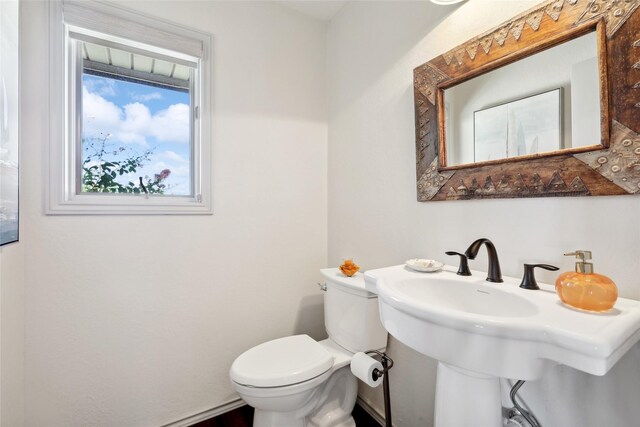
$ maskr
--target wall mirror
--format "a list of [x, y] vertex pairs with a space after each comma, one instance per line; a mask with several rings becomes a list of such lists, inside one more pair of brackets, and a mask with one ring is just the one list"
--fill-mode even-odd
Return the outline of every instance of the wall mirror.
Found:
[[597, 36], [596, 30], [570, 40], [443, 90], [444, 124], [444, 145], [442, 166], [447, 167], [546, 153], [581, 147], [604, 148], [601, 143], [608, 135], [601, 135], [600, 118], [606, 107], [601, 108], [601, 95], [606, 95], [606, 88], [601, 92], [599, 76], [606, 74], [606, 66], [599, 70]]
[[486, 198], [640, 194], [640, 15], [637, 11], [640, 0], [554, 0], [545, 2], [414, 69], [414, 91], [416, 118], [417, 185], [419, 201], [455, 200]]

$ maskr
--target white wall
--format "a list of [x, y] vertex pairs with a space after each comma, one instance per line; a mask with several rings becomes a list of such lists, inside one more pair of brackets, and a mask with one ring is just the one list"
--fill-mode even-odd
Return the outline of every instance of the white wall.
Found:
[[23, 425], [24, 419], [24, 245], [20, 243], [13, 243], [0, 249], [0, 425], [10, 427]]
[[[23, 399], [24, 331], [24, 243], [19, 242], [0, 247], [0, 426], [22, 426], [24, 411]], [[8, 109], [8, 131], [1, 136], [15, 142], [19, 135], [18, 107], [19, 103], [18, 76], [16, 65], [19, 55], [18, 50], [19, 28], [17, 19], [19, 10], [17, 1], [1, 1], [0, 6], [0, 26], [2, 30], [2, 45], [0, 49], [0, 75], [5, 83]], [[18, 161], [18, 153], [10, 152], [3, 156], [10, 155], [12, 161]], [[2, 175], [1, 180], [7, 177]]]
[[[537, 0], [518, 1], [472, 0], [456, 8], [438, 8], [429, 2], [350, 2], [331, 22], [328, 29], [329, 133], [329, 265], [336, 265], [345, 257], [352, 257], [366, 269], [398, 264], [412, 257], [434, 258], [453, 263], [443, 255], [446, 250], [464, 250], [475, 238], [488, 237], [496, 244], [504, 274], [519, 277], [524, 261], [543, 261], [560, 266], [565, 271], [573, 268], [572, 260], [562, 257], [563, 252], [580, 248], [593, 249], [596, 270], [613, 278], [618, 284], [621, 296], [640, 300], [640, 228], [636, 225], [640, 212], [640, 197], [557, 198], [416, 203], [412, 69], [419, 65], [536, 4]], [[606, 377], [595, 377], [563, 367], [554, 368], [541, 381], [526, 383], [521, 392], [544, 426], [624, 426], [636, 424], [640, 413], [640, 348], [636, 345]], [[388, 351], [397, 363], [390, 374], [395, 426], [411, 427], [432, 424], [435, 371], [435, 361], [418, 355], [391, 338]], [[382, 412], [381, 390], [361, 389], [361, 396]], [[551, 282], [556, 278], [553, 273], [539, 272], [539, 281]], [[486, 256], [471, 263], [473, 268], [486, 269]]]
[[24, 245], [20, 243], [14, 243], [9, 246], [0, 248], [0, 425], [10, 427], [23, 425], [24, 415], [24, 274]]
[[[578, 247], [594, 250], [597, 271], [613, 276], [623, 296], [640, 299], [639, 227], [640, 202], [637, 197], [575, 198], [416, 203], [412, 68], [533, 5], [538, 1], [473, 0], [457, 8], [439, 8], [427, 2], [351, 2], [337, 16], [328, 28], [273, 4], [256, 2], [126, 2], [128, 7], [214, 34], [214, 217], [48, 217], [42, 214], [48, 132], [47, 9], [45, 2], [23, 2], [22, 79], [22, 178], [22, 243], [0, 250], [2, 298], [2, 426], [22, 426], [21, 341], [22, 304], [25, 300], [25, 426], [111, 426], [162, 425], [236, 399], [226, 374], [233, 358], [248, 347], [275, 337], [303, 331], [322, 338], [322, 299], [315, 287], [318, 269], [352, 256], [366, 269], [395, 264], [415, 256], [443, 259], [444, 250], [465, 248], [475, 238], [485, 236], [496, 242], [505, 275], [519, 275], [524, 261], [546, 261], [570, 270], [572, 263], [559, 254]], [[640, 351], [638, 345], [605, 377], [593, 377], [559, 366], [540, 381], [526, 384], [522, 393], [544, 425], [632, 425], [639, 415]], [[436, 363], [390, 339], [389, 350], [396, 363], [390, 378], [396, 426], [431, 425]], [[382, 411], [380, 390], [363, 389], [361, 396]], [[552, 282], [554, 275], [544, 272], [539, 279]], [[486, 259], [482, 258], [473, 265], [483, 269]], [[327, 131], [326, 94], [330, 99]]]
[[31, 1], [23, 3], [23, 21], [28, 29], [23, 38], [23, 124], [22, 238], [25, 247], [26, 319], [25, 401], [27, 426], [158, 426], [236, 400], [227, 373], [234, 358], [246, 349], [271, 338], [305, 332], [322, 339], [322, 298], [316, 284], [319, 269], [327, 265], [326, 175], [327, 137], [325, 70], [326, 26], [275, 4], [258, 2], [124, 2], [126, 6], [156, 17], [213, 33], [213, 140], [214, 216], [44, 216], [45, 152], [48, 141], [47, 2]]

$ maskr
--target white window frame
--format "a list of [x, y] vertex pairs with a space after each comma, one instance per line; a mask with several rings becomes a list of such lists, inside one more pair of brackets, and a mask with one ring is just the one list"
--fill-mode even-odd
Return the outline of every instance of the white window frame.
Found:
[[[132, 214], [149, 215], [184, 214], [212, 214], [211, 153], [211, 35], [163, 21], [113, 6], [91, 1], [54, 0], [50, 2], [50, 104], [49, 179], [45, 212], [50, 215]], [[74, 55], [74, 47], [69, 36], [70, 32], [91, 36], [92, 34], [116, 43], [125, 41], [131, 48], [152, 46], [155, 52], [165, 52], [173, 57], [197, 63], [191, 99], [192, 135], [191, 139], [192, 151], [191, 167], [193, 196], [186, 196], [103, 193], [88, 193], [79, 191], [78, 162], [81, 146], [79, 142], [82, 117], [78, 115], [76, 106], [82, 93], [76, 78], [79, 60]]]

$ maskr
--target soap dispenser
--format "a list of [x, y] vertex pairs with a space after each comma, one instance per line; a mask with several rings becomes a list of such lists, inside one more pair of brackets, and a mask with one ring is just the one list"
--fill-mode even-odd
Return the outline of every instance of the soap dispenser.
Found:
[[562, 302], [570, 306], [580, 309], [595, 312], [601, 312], [606, 311], [612, 308], [617, 299], [618, 293], [615, 283], [608, 277], [593, 272], [593, 264], [585, 261], [590, 260], [592, 255], [591, 251], [575, 251], [575, 252], [564, 254], [566, 256], [575, 256], [578, 260], [575, 264], [575, 272], [566, 272], [560, 275], [556, 281], [556, 291]]

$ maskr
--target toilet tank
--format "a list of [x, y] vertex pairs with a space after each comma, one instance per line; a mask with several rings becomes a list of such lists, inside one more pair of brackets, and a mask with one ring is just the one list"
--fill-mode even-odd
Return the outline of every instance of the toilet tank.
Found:
[[330, 339], [351, 352], [355, 352], [371, 350], [382, 350], [386, 347], [387, 337], [387, 332], [382, 325], [380, 320], [377, 295], [366, 290], [363, 273], [357, 273], [352, 277], [347, 277], [337, 268], [321, 269], [321, 273], [325, 276], [326, 290], [324, 297], [324, 307], [325, 327]]

